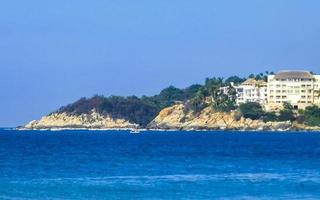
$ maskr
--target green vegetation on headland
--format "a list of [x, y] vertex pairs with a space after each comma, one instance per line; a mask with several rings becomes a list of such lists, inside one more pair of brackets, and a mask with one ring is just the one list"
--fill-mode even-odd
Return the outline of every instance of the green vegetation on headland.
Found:
[[293, 111], [293, 107], [288, 103], [284, 103], [283, 108], [279, 113], [273, 112], [268, 112], [264, 111], [261, 105], [257, 103], [253, 102], [250, 102], [242, 104], [238, 107], [240, 112], [243, 117], [248, 118], [255, 120], [261, 119], [266, 122], [271, 121], [292, 121], [296, 120], [296, 116], [294, 112]]
[[241, 115], [246, 118], [249, 118], [254, 120], [259, 119], [261, 119], [266, 122], [273, 121], [273, 122], [278, 121], [297, 121], [297, 122], [302, 124], [303, 123], [309, 126], [320, 126], [320, 107], [313, 105], [308, 107], [307, 106], [305, 110], [299, 110], [298, 112], [294, 112], [293, 106], [288, 103], [284, 103], [283, 107], [284, 108], [277, 113], [275, 112], [267, 112], [263, 110], [260, 104], [253, 102], [247, 102], [249, 103], [242, 104], [239, 106], [239, 110]]
[[307, 125], [312, 126], [320, 126], [320, 107], [316, 106], [310, 106], [305, 109], [306, 110], [302, 110], [301, 109], [300, 114], [302, 118], [301, 120], [307, 124]]
[[200, 85], [193, 85], [185, 89], [179, 89], [171, 86], [161, 91], [160, 94], [148, 97], [146, 96], [139, 97], [133, 96], [124, 97], [118, 96], [113, 96], [107, 97], [96, 95], [91, 98], [83, 98], [69, 105], [60, 108], [57, 112], [62, 114], [63, 112], [75, 115], [88, 114], [94, 109], [97, 112], [103, 115], [110, 115], [114, 118], [122, 118], [134, 123], [138, 124], [142, 126], [146, 126], [163, 108], [170, 106], [176, 103], [177, 101], [184, 102], [193, 97], [198, 90], [203, 86]]
[[[105, 117], [107, 115], [113, 118], [119, 118], [127, 120], [132, 123], [138, 124], [142, 127], [146, 127], [159, 113], [163, 109], [178, 103], [183, 103], [186, 112], [200, 113], [205, 108], [210, 107], [217, 112], [224, 112], [228, 113], [234, 110], [237, 114], [235, 118], [239, 119], [242, 117], [254, 120], [262, 120], [265, 122], [294, 121], [311, 126], [320, 126], [320, 108], [316, 106], [312, 106], [308, 107], [304, 110], [298, 111], [294, 111], [293, 107], [289, 104], [285, 103], [282, 110], [278, 112], [266, 112], [260, 104], [252, 102], [241, 104], [240, 106], [236, 105], [236, 91], [232, 84], [239, 84], [247, 79], [236, 76], [232, 76], [224, 80], [225, 79], [217, 77], [207, 78], [203, 85], [198, 84], [192, 85], [184, 89], [181, 89], [171, 86], [163, 90], [159, 94], [152, 96], [144, 96], [140, 97], [134, 96], [123, 97], [119, 96], [113, 96], [107, 97], [96, 95], [91, 98], [82, 98], [71, 104], [60, 108], [56, 113], [67, 113], [73, 115], [89, 114], [94, 110]], [[268, 74], [274, 74], [271, 72], [266, 72], [255, 75], [251, 75], [247, 78], [252, 78], [258, 80], [266, 80]], [[224, 87], [225, 91], [220, 90]]]

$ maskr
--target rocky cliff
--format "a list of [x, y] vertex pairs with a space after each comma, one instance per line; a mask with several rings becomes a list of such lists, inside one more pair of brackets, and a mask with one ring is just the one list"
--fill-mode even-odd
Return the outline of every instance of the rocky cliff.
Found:
[[63, 128], [75, 128], [98, 129], [132, 129], [140, 127], [138, 124], [131, 123], [124, 119], [115, 119], [110, 116], [104, 116], [98, 113], [93, 110], [90, 114], [72, 115], [68, 113], [54, 113], [44, 117], [39, 120], [34, 120], [27, 124], [24, 128], [29, 129], [42, 129]]
[[[178, 104], [161, 110], [157, 117], [149, 123], [146, 128], [153, 129], [171, 129], [194, 130], [275, 130], [320, 130], [320, 127], [312, 127], [297, 123], [288, 121], [278, 122], [265, 122], [261, 120], [253, 120], [239, 116], [237, 112], [226, 113], [220, 112], [215, 112], [210, 106], [197, 113], [195, 113], [185, 108], [184, 104]], [[32, 121], [22, 128], [29, 129], [77, 129], [132, 129], [141, 128], [139, 125], [124, 119], [102, 115], [93, 110], [88, 114], [74, 115], [66, 112], [60, 113], [54, 113], [37, 120]]]
[[288, 121], [278, 122], [264, 122], [261, 120], [255, 120], [247, 119], [242, 117], [238, 117], [237, 112], [226, 113], [218, 112], [214, 112], [210, 107], [204, 108], [201, 112], [196, 114], [191, 111], [186, 111], [186, 110], [183, 104], [179, 104], [163, 109], [159, 114], [153, 121], [149, 123], [148, 128], [155, 129], [181, 129], [188, 130], [209, 129], [220, 130], [218, 129], [226, 130], [224, 129], [233, 130], [320, 130], [320, 127], [308, 127], [304, 125], [293, 122]]

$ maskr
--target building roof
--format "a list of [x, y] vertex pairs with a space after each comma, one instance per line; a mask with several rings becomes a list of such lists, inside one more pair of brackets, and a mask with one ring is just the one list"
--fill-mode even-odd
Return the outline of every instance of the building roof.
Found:
[[290, 78], [305, 79], [312, 79], [313, 77], [313, 75], [308, 71], [281, 71], [276, 74], [275, 75], [275, 79], [286, 79]]
[[268, 84], [263, 80], [258, 80], [252, 79], [248, 79], [241, 84], [242, 85], [250, 85], [254, 86], [258, 85], [261, 86], [265, 86]]

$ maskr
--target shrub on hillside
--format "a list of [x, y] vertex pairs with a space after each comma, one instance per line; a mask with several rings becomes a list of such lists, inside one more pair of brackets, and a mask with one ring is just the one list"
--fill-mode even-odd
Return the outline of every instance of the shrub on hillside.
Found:
[[223, 102], [222, 103], [217, 105], [213, 107], [216, 111], [223, 112], [229, 112], [236, 109], [237, 108], [235, 102], [231, 100], [227, 100]]
[[241, 104], [239, 108], [241, 113], [245, 118], [249, 118], [254, 120], [262, 118], [262, 115], [263, 117], [265, 113], [262, 108], [260, 104], [255, 102], [249, 102]]
[[304, 118], [306, 124], [312, 126], [320, 126], [320, 107], [314, 105], [312, 106], [306, 107], [306, 108], [303, 112], [302, 114]]
[[278, 115], [274, 112], [266, 112], [263, 117], [263, 121], [265, 122], [272, 121], [270, 122], [278, 121], [279, 120]]
[[294, 110], [293, 106], [289, 103], [285, 102], [283, 105], [283, 109], [279, 112], [279, 121], [294, 121], [295, 119], [295, 115], [293, 111]]

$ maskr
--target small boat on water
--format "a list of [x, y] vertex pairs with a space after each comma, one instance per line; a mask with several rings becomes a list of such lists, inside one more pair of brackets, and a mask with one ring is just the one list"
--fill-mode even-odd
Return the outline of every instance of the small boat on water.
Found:
[[132, 130], [129, 132], [132, 133], [136, 134], [140, 133], [140, 130], [136, 129]]

